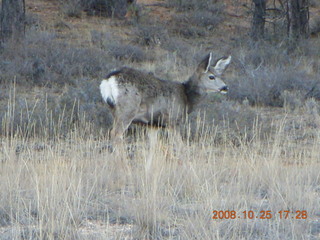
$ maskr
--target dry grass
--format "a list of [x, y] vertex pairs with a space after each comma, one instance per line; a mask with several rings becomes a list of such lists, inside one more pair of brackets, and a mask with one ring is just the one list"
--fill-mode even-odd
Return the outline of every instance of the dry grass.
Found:
[[[151, 46], [147, 44], [149, 36], [143, 42], [138, 42], [156, 57], [151, 61], [136, 49], [137, 59], [126, 58], [128, 51], [113, 50], [104, 46], [104, 41], [109, 43], [120, 42], [119, 46], [130, 46], [142, 37], [128, 25], [94, 17], [83, 16], [79, 19], [60, 17], [58, 2], [37, 0], [29, 3], [29, 11], [39, 15], [43, 22], [39, 21], [40, 27], [46, 29], [56, 24], [57, 40], [50, 41], [50, 33], [43, 36], [44, 45], [34, 44], [34, 50], [27, 48], [21, 58], [12, 50], [3, 65], [2, 76], [3, 90], [0, 95], [1, 118], [0, 135], [0, 240], [45, 239], [200, 239], [270, 239], [307, 239], [314, 240], [320, 238], [320, 129], [320, 108], [314, 99], [305, 100], [295, 92], [281, 92], [284, 101], [282, 109], [250, 107], [250, 96], [260, 91], [264, 94], [266, 88], [257, 81], [256, 75], [263, 79], [266, 73], [275, 72], [274, 66], [283, 65], [283, 79], [289, 79], [291, 84], [305, 80], [305, 75], [291, 74], [306, 68], [315, 80], [319, 73], [318, 58], [314, 51], [319, 43], [308, 44], [309, 54], [295, 56], [290, 64], [286, 62], [287, 57], [274, 48], [267, 47], [262, 52], [243, 50], [235, 40], [226, 40], [225, 27], [231, 23], [227, 36], [240, 35], [239, 31], [247, 32], [247, 22], [228, 17], [214, 33], [214, 42], [210, 36], [190, 41], [172, 36], [167, 39], [167, 30], [163, 30], [164, 39], [158, 47], [156, 34], [151, 35]], [[118, 65], [128, 65], [154, 72], [164, 78], [182, 80], [192, 72], [195, 65], [196, 52], [206, 52], [215, 48], [215, 55], [232, 53], [234, 59], [229, 98], [205, 103], [203, 109], [207, 110], [207, 121], [194, 117], [191, 122], [199, 121], [189, 132], [192, 138], [182, 140], [179, 136], [170, 131], [166, 134], [151, 130], [135, 139], [131, 137], [117, 147], [112, 155], [108, 150], [108, 141], [94, 121], [108, 114], [107, 110], [100, 102], [97, 85], [92, 78], [102, 76], [104, 72]], [[42, 69], [27, 57], [34, 55], [32, 51], [37, 52], [41, 63], [47, 63], [45, 70], [53, 71], [54, 78], [43, 77], [43, 83], [49, 79], [61, 80], [61, 87], [51, 89], [31, 87], [26, 90], [23, 84]], [[212, 219], [214, 210], [223, 211], [234, 210], [240, 218], [232, 219]], [[272, 219], [245, 219], [242, 211], [252, 211], [259, 217], [261, 211], [272, 211]], [[162, 8], [164, 15], [157, 13], [159, 19], [171, 19], [173, 9]], [[259, 58], [268, 60], [264, 71], [259, 76], [259, 71], [263, 66], [254, 66]], [[250, 94], [238, 99], [242, 104], [231, 102], [237, 94], [244, 93], [243, 88], [248, 89]], [[288, 219], [280, 219], [278, 211], [293, 210]], [[308, 219], [295, 219], [298, 211], [307, 210]], [[17, 80], [17, 92], [9, 87], [11, 80]], [[58, 44], [64, 40], [73, 42], [65, 48]], [[155, 13], [158, 8], [149, 6], [150, 12]], [[242, 91], [235, 91], [238, 81]], [[28, 102], [35, 97], [36, 106]], [[278, 78], [280, 69], [270, 81]], [[248, 60], [242, 61], [241, 55], [248, 56]], [[80, 80], [87, 76], [91, 81]], [[213, 122], [216, 126], [205, 128]], [[105, 118], [100, 121], [107, 126]], [[57, 25], [65, 26], [61, 31]], [[292, 63], [299, 68], [293, 70]], [[49, 60], [58, 54], [57, 59]], [[65, 71], [71, 69], [76, 72]]]
[[[199, 141], [183, 141], [170, 131], [168, 137], [163, 137], [156, 131], [150, 130], [148, 136], [142, 136], [130, 143], [126, 142], [118, 146], [116, 151], [110, 155], [107, 149], [107, 139], [90, 134], [90, 126], [73, 127], [64, 138], [57, 136], [50, 139], [42, 135], [26, 138], [19, 134], [2, 137], [0, 152], [0, 220], [0, 239], [317, 239], [320, 234], [319, 212], [320, 192], [319, 129], [312, 130], [312, 136], [307, 130], [303, 130], [308, 137], [300, 139], [296, 136], [305, 136], [297, 129], [306, 121], [297, 119], [293, 122], [288, 118], [283, 118], [270, 125], [274, 130], [268, 137], [261, 138], [260, 127], [258, 123], [254, 129], [255, 137], [250, 143], [240, 141], [236, 147], [229, 139], [217, 144], [214, 135], [203, 134]], [[213, 220], [212, 210], [234, 210], [242, 218]], [[290, 219], [282, 219], [276, 213], [281, 210], [293, 211], [306, 210], [308, 214], [308, 219], [291, 219], [297, 214], [290, 214]], [[258, 216], [261, 211], [271, 210], [273, 215], [272, 219], [243, 219], [242, 212], [251, 210]]]

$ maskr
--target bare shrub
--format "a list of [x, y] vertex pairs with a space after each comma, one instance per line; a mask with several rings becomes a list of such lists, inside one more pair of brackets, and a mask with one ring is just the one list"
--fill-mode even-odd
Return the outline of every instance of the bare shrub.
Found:
[[282, 92], [281, 96], [283, 99], [285, 109], [290, 110], [288, 111], [293, 111], [297, 110], [301, 107], [303, 106], [303, 102], [304, 102], [303, 96], [300, 91], [288, 91], [286, 90]]
[[320, 116], [320, 108], [318, 102], [313, 98], [311, 98], [306, 100], [304, 105], [307, 113], [314, 117], [319, 118]]
[[[114, 67], [117, 65], [112, 59], [109, 54], [101, 49], [76, 47], [56, 41], [54, 34], [42, 32], [37, 33], [31, 32], [27, 36], [24, 42], [20, 45], [7, 43], [5, 50], [1, 52], [0, 66], [1, 80], [0, 101], [7, 101], [14, 96], [15, 97], [9, 110], [7, 104], [1, 105], [0, 121], [4, 124], [1, 127], [3, 133], [13, 134], [20, 132], [27, 136], [37, 134], [46, 129], [49, 136], [64, 135], [68, 129], [83, 124], [79, 119], [84, 119], [94, 126], [98, 132], [103, 129], [104, 134], [112, 124], [112, 119], [107, 108], [103, 106], [98, 87], [92, 79], [102, 77]], [[38, 94], [33, 98], [28, 97], [27, 92], [32, 91], [35, 86], [43, 88], [46, 95]], [[15, 92], [22, 93], [16, 95], [9, 91], [14, 86], [13, 81], [15, 84]], [[52, 125], [59, 125], [59, 129], [53, 129]], [[134, 55], [134, 59], [137, 60], [137, 55]]]
[[144, 51], [140, 47], [132, 45], [124, 44], [116, 44], [111, 43], [106, 46], [106, 48], [110, 55], [116, 59], [121, 60], [126, 60], [134, 62], [141, 62], [147, 60], [147, 57]]
[[[171, 37], [161, 45], [162, 48], [166, 50], [170, 53], [177, 56], [181, 60], [181, 64], [183, 65], [190, 66], [194, 66], [196, 63], [198, 59], [191, 57], [193, 58], [188, 57], [193, 55], [193, 49], [192, 45], [187, 42], [180, 39], [176, 37]], [[204, 54], [201, 53], [203, 57]]]
[[[0, 129], [3, 134], [13, 135], [19, 133], [29, 136], [37, 135], [45, 133], [48, 137], [63, 136], [72, 128], [82, 126], [85, 122], [90, 124], [98, 135], [101, 131], [105, 134], [112, 125], [113, 120], [109, 110], [102, 101], [98, 86], [95, 79], [87, 78], [80, 78], [75, 81], [73, 86], [66, 83], [63, 89], [59, 90], [60, 85], [56, 83], [53, 87], [53, 91], [49, 88], [43, 87], [43, 93], [38, 93], [34, 99], [29, 97], [23, 92], [28, 91], [32, 91], [32, 87], [21, 84], [17, 85], [6, 83], [7, 88], [4, 93], [0, 88], [0, 101], [9, 101], [10, 104], [0, 105]], [[58, 128], [53, 128], [54, 125], [59, 126]], [[23, 94], [17, 94], [22, 92]]]
[[172, 21], [173, 25], [170, 29], [171, 31], [184, 37], [189, 38], [202, 37], [207, 35], [209, 31], [213, 30], [217, 25], [223, 21], [223, 17], [220, 11], [214, 11], [217, 9], [210, 10], [197, 10], [195, 11], [182, 13], [175, 15]]
[[91, 43], [95, 46], [101, 49], [106, 50], [107, 50], [109, 45], [115, 45], [119, 44], [124, 41], [123, 40], [121, 37], [117, 36], [112, 33], [108, 32], [93, 30], [91, 32], [90, 30], [91, 39]]
[[55, 85], [61, 86], [67, 84], [72, 85], [76, 85], [76, 79], [80, 77], [96, 77], [104, 75], [109, 70], [108, 66], [108, 62], [111, 62], [107, 53], [102, 50], [91, 48], [84, 48], [71, 46], [71, 45], [55, 41], [55, 35], [48, 33], [41, 33], [33, 34], [31, 33], [21, 45], [13, 45], [8, 44], [5, 50], [1, 53], [0, 68], [2, 75], [6, 77], [7, 80], [16, 78], [16, 83], [21, 84], [28, 82], [40, 86], [46, 86], [51, 87]]
[[135, 38], [137, 38], [133, 41], [144, 46], [153, 46], [160, 45], [166, 41], [167, 41], [169, 37], [166, 29], [160, 26], [154, 25], [139, 25], [134, 31]]
[[223, 20], [221, 15], [207, 10], [208, 11], [196, 11], [194, 15], [191, 15], [191, 16], [187, 21], [192, 24], [198, 26], [204, 27], [209, 30], [211, 30], [214, 28]]
[[80, 0], [86, 12], [90, 15], [96, 15], [100, 16], [113, 17], [122, 18], [126, 15], [128, 7], [136, 2], [134, 1], [136, 0], [88, 0], [90, 1], [84, 0]]
[[177, 22], [180, 22], [173, 28], [171, 30], [180, 37], [189, 39], [190, 38], [197, 38], [204, 37], [206, 36], [206, 32], [204, 29], [193, 26], [188, 25], [183, 23], [182, 19], [176, 19]]
[[255, 120], [257, 120], [258, 116], [254, 109], [247, 105], [243, 105], [231, 101], [215, 99], [214, 98], [201, 105], [200, 109], [196, 112], [191, 114], [188, 125], [190, 137], [194, 139], [198, 139], [207, 136], [215, 136], [215, 140], [218, 142], [225, 141], [232, 141], [238, 144], [240, 139], [243, 141], [251, 141], [253, 136], [253, 131], [255, 127]]
[[166, 4], [170, 7], [174, 7], [181, 11], [184, 10], [204, 9], [208, 9], [212, 4], [218, 2], [215, 0], [168, 0]]
[[252, 65], [256, 67], [268, 65], [269, 66], [274, 66], [278, 67], [279, 65], [284, 66], [291, 65], [295, 65], [299, 64], [299, 56], [310, 57], [302, 60], [307, 61], [312, 61], [311, 57], [316, 58], [317, 50], [320, 46], [320, 42], [312, 38], [297, 42], [297, 43], [293, 48], [286, 37], [279, 39], [269, 39], [261, 41], [252, 41], [245, 38], [237, 40], [237, 45], [245, 46], [244, 49], [241, 49], [241, 62], [248, 65]]
[[[104, 32], [93, 30], [89, 33], [91, 33], [91, 40], [92, 44], [101, 49], [114, 59], [122, 61], [135, 62], [142, 62], [151, 59], [141, 46], [136, 45], [127, 43], [120, 37], [112, 33], [108, 32]], [[132, 41], [135, 42], [135, 40]]]
[[69, 87], [67, 91], [63, 93], [59, 99], [58, 105], [60, 109], [59, 110], [59, 114], [65, 113], [66, 115], [70, 116], [70, 120], [74, 124], [80, 124], [81, 118], [85, 118], [86, 121], [91, 123], [98, 133], [102, 128], [105, 133], [112, 126], [113, 120], [111, 114], [109, 110], [103, 103], [100, 96], [98, 87], [93, 80], [83, 79], [77, 83], [77, 87]]
[[[22, 96], [17, 96], [14, 98], [16, 90], [11, 89], [8, 98], [9, 104], [6, 106], [0, 106], [0, 129], [2, 134], [7, 135], [14, 135], [18, 133], [27, 138], [38, 136], [45, 136], [49, 138], [61, 137], [65, 137], [69, 130], [78, 127], [83, 127], [86, 123], [91, 125], [97, 135], [102, 131], [105, 134], [112, 125], [112, 117], [109, 111], [102, 102], [96, 85], [89, 81], [85, 81], [82, 83], [78, 83], [78, 87], [70, 87], [62, 94], [58, 98], [55, 94], [49, 93], [37, 96], [37, 100], [28, 99]], [[19, 87], [17, 91], [21, 91]]]
[[[57, 115], [54, 114], [58, 112], [56, 108], [56, 102], [55, 98], [51, 95], [43, 96], [41, 99], [38, 95], [38, 100], [28, 100], [20, 96], [16, 97], [16, 89], [10, 87], [8, 95], [9, 93], [7, 100], [9, 105], [5, 106], [1, 106], [0, 123], [1, 121], [1, 133], [5, 135], [13, 135], [19, 133], [26, 137], [33, 135], [34, 133], [38, 134], [39, 132], [43, 130], [43, 127], [48, 128], [48, 135], [53, 136], [55, 132], [51, 132], [52, 128], [50, 128], [51, 123], [55, 122]], [[51, 118], [54, 116], [55, 119]]]
[[231, 99], [236, 100], [241, 102], [247, 99], [251, 105], [266, 105], [268, 106], [283, 107], [284, 101], [282, 94], [285, 90], [290, 91], [298, 91], [303, 95], [309, 91], [314, 81], [314, 79], [303, 71], [291, 66], [279, 66], [277, 67], [273, 66], [275, 62], [268, 62], [269, 67], [265, 64], [263, 59], [259, 66], [255, 67], [258, 63], [249, 63], [253, 60], [248, 60], [251, 61], [243, 66], [244, 72], [234, 81], [230, 81], [230, 90], [228, 96]]
[[310, 28], [310, 34], [314, 36], [318, 36], [320, 33], [320, 17], [318, 16], [312, 23], [311, 21]]
[[280, 62], [282, 66], [286, 66], [292, 58], [290, 58], [288, 51], [287, 46], [282, 45], [278, 44], [274, 44], [270, 42], [256, 41], [257, 42], [246, 41], [242, 44], [247, 44], [247, 47], [241, 52], [240, 61], [244, 68], [247, 66], [253, 66], [254, 68], [258, 68], [261, 66], [274, 66], [278, 67]]
[[306, 87], [303, 73], [292, 72], [287, 72], [281, 69], [273, 70], [266, 68], [267, 69], [252, 72], [252, 76], [246, 76], [246, 78], [240, 78], [238, 83], [230, 83], [230, 91], [229, 98], [242, 102], [244, 100], [248, 100], [250, 104], [255, 105], [265, 105], [269, 106], [282, 107], [284, 102], [281, 93], [285, 90], [293, 91], [291, 90], [298, 89], [302, 91], [306, 91]]
[[299, 57], [304, 56], [303, 60], [306, 65], [306, 71], [308, 71], [312, 74], [320, 72], [319, 70], [320, 70], [319, 64], [317, 64], [318, 55], [317, 50], [318, 50], [320, 46], [320, 42], [319, 38], [311, 38], [304, 41], [300, 41], [292, 55], [292, 59], [294, 59], [293, 63], [298, 62]]
[[[299, 93], [298, 99], [302, 95], [306, 95], [306, 97], [315, 97], [317, 93], [317, 87], [316, 82], [318, 70], [316, 53], [319, 46], [318, 42], [311, 39], [299, 43], [294, 51], [290, 53], [288, 45], [281, 44], [264, 41], [260, 41], [239, 50], [235, 57], [232, 66], [235, 67], [237, 72], [242, 72], [237, 77], [230, 81], [230, 90], [228, 96], [229, 98], [241, 102], [247, 99], [251, 105], [264, 105], [278, 107], [284, 107], [284, 95], [282, 94], [285, 90], [294, 93]], [[242, 43], [245, 45], [251, 41]]]
[[309, 90], [305, 96], [307, 98], [313, 98], [317, 100], [320, 100], [320, 82], [316, 81], [318, 82], [315, 82], [310, 90], [310, 92]]
[[60, 6], [60, 10], [61, 8], [62, 13], [69, 17], [75, 17], [80, 18], [83, 8], [82, 10], [81, 0], [67, 0], [65, 1], [61, 1]]
[[26, 23], [25, 23], [27, 28], [31, 28], [31, 29], [35, 27], [39, 27], [43, 22], [42, 21], [38, 15], [33, 13], [27, 12], [25, 18]]
[[310, 6], [312, 7], [316, 7], [320, 6], [319, 1], [315, 0], [310, 0]]

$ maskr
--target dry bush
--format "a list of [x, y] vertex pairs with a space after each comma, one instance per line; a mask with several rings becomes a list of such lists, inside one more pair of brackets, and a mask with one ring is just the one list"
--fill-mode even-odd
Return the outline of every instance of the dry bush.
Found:
[[310, 34], [314, 36], [319, 36], [320, 32], [320, 17], [317, 17], [312, 23], [311, 21], [310, 28]]
[[91, 33], [91, 40], [94, 45], [103, 50], [110, 56], [116, 60], [128, 63], [129, 62], [140, 62], [147, 61], [152, 59], [144, 50], [144, 49], [137, 45], [129, 44], [124, 42], [124, 40], [117, 36], [113, 34], [108, 32], [106, 33], [93, 30]]
[[151, 25], [139, 25], [134, 31], [135, 38], [134, 41], [135, 42], [143, 46], [154, 46], [161, 45], [168, 40], [169, 36], [167, 31], [163, 26]]
[[106, 49], [111, 56], [118, 60], [132, 62], [142, 62], [148, 60], [149, 60], [147, 55], [144, 51], [143, 49], [138, 46], [128, 44], [110, 43], [112, 44], [107, 44]]
[[128, 7], [136, 1], [132, 0], [80, 0], [81, 4], [84, 9], [89, 15], [93, 15], [109, 17], [113, 17], [122, 18], [126, 15]]
[[300, 91], [288, 91], [286, 90], [282, 92], [281, 97], [283, 100], [284, 108], [287, 110], [292, 111], [299, 110], [304, 104], [304, 95], [302, 95]]
[[[207, 7], [194, 7], [190, 8], [190, 11], [180, 12], [182, 13], [176, 13], [173, 17], [168, 26], [168, 31], [182, 38], [196, 38], [208, 36], [224, 19], [223, 10], [223, 5], [219, 4], [209, 4], [205, 0]], [[197, 4], [201, 5], [197, 0]], [[190, 1], [187, 2], [191, 3]]]
[[310, 6], [313, 7], [319, 7], [320, 5], [318, 1], [316, 0], [310, 0]]
[[77, 78], [84, 77], [89, 77], [94, 78], [103, 76], [110, 70], [109, 63], [113, 62], [106, 52], [92, 48], [87, 48], [75, 47], [66, 43], [57, 42], [54, 34], [46, 32], [30, 32], [24, 42], [20, 45], [9, 43], [1, 54], [0, 71], [4, 82], [16, 78], [16, 84], [25, 84], [26, 82], [34, 86], [60, 87], [66, 85], [76, 85]]
[[[297, 60], [303, 55], [302, 64], [306, 64], [305, 69], [311, 73], [320, 73], [319, 69], [318, 58], [317, 50], [318, 50], [320, 46], [320, 42], [319, 38], [315, 38], [313, 39], [311, 38], [300, 42], [296, 49], [293, 56]], [[310, 70], [308, 69], [311, 68]]]
[[1, 135], [13, 136], [17, 134], [24, 136], [28, 139], [35, 136], [42, 136], [51, 139], [58, 137], [65, 137], [70, 128], [74, 128], [83, 127], [84, 122], [90, 123], [91, 129], [97, 135], [105, 135], [112, 125], [113, 120], [110, 112], [106, 105], [103, 103], [99, 93], [98, 85], [95, 84], [95, 81], [84, 79], [79, 83], [77, 87], [67, 87], [62, 93], [58, 94], [51, 92], [38, 92], [34, 99], [29, 97], [25, 92], [27, 88], [12, 85], [6, 89], [5, 95], [0, 90], [0, 101], [9, 103], [0, 105], [0, 131]]
[[271, 68], [267, 67], [262, 69], [248, 71], [248, 75], [244, 75], [237, 78], [237, 82], [230, 82], [230, 94], [228, 95], [230, 99], [241, 101], [248, 100], [250, 104], [255, 105], [264, 105], [269, 106], [282, 107], [284, 103], [283, 93], [285, 90], [290, 91], [299, 91], [303, 95], [307, 93], [310, 89], [314, 80], [311, 78], [306, 80], [306, 75], [305, 73], [289, 67], [281, 68]]
[[[198, 110], [189, 115], [188, 123], [184, 127], [184, 135], [189, 137], [193, 141], [200, 141], [208, 136], [213, 136], [216, 143], [220, 144], [224, 142], [232, 142], [237, 145], [241, 142], [251, 141], [255, 136], [254, 132], [257, 131], [256, 127], [261, 127], [261, 123], [259, 123], [259, 115], [256, 110], [248, 105], [242, 105], [236, 102], [230, 101], [223, 99], [219, 99], [219, 96], [214, 96], [201, 105]], [[263, 133], [268, 133], [264, 130], [263, 128]]]
[[[26, 136], [31, 136], [43, 129], [47, 129], [48, 136], [65, 135], [66, 131], [71, 126], [81, 125], [80, 118], [84, 117], [94, 125], [98, 132], [103, 129], [104, 134], [110, 126], [112, 121], [108, 108], [102, 102], [100, 95], [96, 78], [101, 78], [109, 72], [111, 67], [117, 65], [105, 51], [92, 48], [87, 48], [75, 47], [65, 43], [57, 42], [54, 34], [44, 32], [36, 33], [32, 31], [21, 45], [14, 45], [9, 43], [1, 54], [0, 64], [1, 82], [0, 99], [3, 103], [9, 100], [12, 108], [13, 106], [15, 111], [11, 111], [7, 104], [0, 104], [0, 117], [2, 134], [4, 133], [5, 123], [10, 125], [9, 132], [13, 135], [21, 131]], [[27, 93], [34, 92], [34, 97]], [[115, 64], [109, 67], [109, 63]], [[59, 126], [57, 129], [52, 126]], [[38, 87], [42, 88], [35, 90]]]
[[68, 0], [64, 1], [61, 1], [60, 6], [60, 10], [61, 8], [62, 13], [69, 17], [75, 17], [80, 18], [83, 9], [82, 5], [81, 0]]
[[180, 11], [190, 10], [199, 9], [212, 9], [213, 7], [218, 5], [216, 0], [170, 0], [168, 1], [167, 2], [167, 6], [176, 8]]
[[320, 84], [319, 82], [315, 82], [311, 89], [308, 92], [305, 96], [307, 98], [313, 98], [317, 100], [320, 100]]
[[[228, 95], [230, 99], [236, 100], [240, 102], [247, 101], [253, 105], [262, 105], [278, 107], [283, 107], [285, 99], [283, 94], [285, 90], [293, 93], [299, 93], [297, 97], [298, 101], [303, 100], [303, 96], [307, 94], [315, 84], [317, 78], [316, 61], [316, 57], [314, 54], [317, 43], [312, 41], [305, 43], [301, 42], [295, 52], [288, 53], [288, 48], [277, 44], [273, 44], [266, 42], [261, 42], [251, 46], [247, 49], [240, 49], [233, 59], [233, 66], [236, 70], [238, 76], [234, 79], [230, 78], [230, 91]], [[307, 46], [309, 42], [310, 46]]]
[[212, 12], [208, 10], [199, 10], [195, 11], [177, 14], [173, 17], [172, 23], [169, 30], [175, 34], [184, 38], [193, 38], [204, 37], [208, 35], [217, 25], [223, 21], [223, 16], [219, 13]]

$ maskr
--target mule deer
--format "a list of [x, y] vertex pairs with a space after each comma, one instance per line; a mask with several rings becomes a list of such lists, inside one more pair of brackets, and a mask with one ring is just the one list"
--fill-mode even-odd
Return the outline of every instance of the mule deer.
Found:
[[105, 79], [101, 81], [100, 89], [103, 100], [111, 107], [114, 120], [114, 125], [111, 134], [111, 140], [121, 139], [124, 133], [132, 122], [137, 122], [145, 124], [158, 124], [162, 126], [170, 125], [172, 126], [180, 124], [188, 112], [192, 112], [195, 106], [202, 101], [207, 92], [217, 92], [226, 93], [229, 89], [220, 77], [231, 61], [231, 56], [218, 59], [213, 66], [211, 66], [212, 58], [212, 53], [210, 53], [200, 62], [196, 70], [190, 78], [185, 82], [181, 82], [162, 80], [156, 77], [151, 73], [144, 72], [130, 68], [124, 67], [107, 75]]

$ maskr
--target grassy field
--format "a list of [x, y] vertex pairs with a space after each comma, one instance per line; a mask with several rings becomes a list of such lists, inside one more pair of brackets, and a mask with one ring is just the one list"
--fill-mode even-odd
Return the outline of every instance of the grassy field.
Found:
[[[71, 0], [62, 5], [60, 1], [34, 0], [27, 2], [27, 21], [26, 36], [20, 43], [6, 42], [0, 53], [0, 240], [38, 240], [155, 239], [177, 239], [265, 240], [320, 239], [320, 85], [319, 35], [303, 40], [292, 51], [282, 33], [285, 26], [281, 19], [266, 26], [266, 40], [254, 43], [248, 37], [250, 26], [250, 14], [245, 5], [248, 1], [173, 1], [149, 0], [139, 1], [138, 15], [121, 20], [88, 16]], [[108, 132], [113, 125], [109, 109], [102, 101], [98, 88], [101, 80], [110, 70], [124, 65], [153, 72], [162, 78], [183, 81], [193, 72], [199, 60], [209, 52], [213, 52], [215, 58], [231, 54], [233, 59], [225, 77], [230, 90], [227, 96], [210, 94], [184, 125], [183, 129], [159, 129], [138, 127], [129, 132], [113, 153], [109, 152]], [[316, 22], [320, 6], [313, 0], [309, 21]], [[206, 8], [208, 2], [215, 3]]]
[[[302, 119], [291, 122], [290, 117], [284, 117], [277, 120], [269, 126], [274, 130], [267, 138], [261, 135], [261, 126], [258, 120], [252, 132], [254, 136], [250, 142], [242, 141], [240, 135], [236, 144], [228, 139], [216, 141], [217, 135], [201, 132], [198, 141], [182, 141], [171, 130], [166, 138], [156, 130], [149, 130], [147, 136], [141, 135], [117, 147], [116, 151], [110, 155], [107, 147], [108, 141], [91, 133], [90, 126], [83, 125], [69, 130], [64, 138], [42, 136], [29, 138], [18, 134], [1, 138], [0, 167], [1, 217], [0, 239], [318, 239], [320, 234], [320, 214], [319, 139], [320, 133], [318, 129], [309, 132], [302, 128], [306, 123], [314, 120]], [[224, 211], [217, 214], [212, 211]]]

